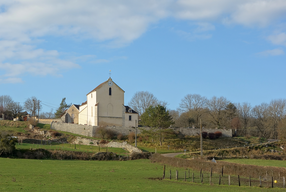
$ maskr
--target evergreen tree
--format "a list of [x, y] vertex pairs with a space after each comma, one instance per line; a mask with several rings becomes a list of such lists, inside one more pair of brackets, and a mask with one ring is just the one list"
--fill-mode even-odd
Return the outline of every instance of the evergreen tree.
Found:
[[60, 106], [55, 113], [55, 118], [60, 118], [60, 117], [64, 112], [64, 111], [70, 107], [72, 105], [67, 105], [65, 100], [67, 99], [65, 98], [63, 98], [60, 104]]
[[170, 127], [170, 125], [174, 124], [172, 117], [166, 109], [165, 107], [158, 105], [155, 107], [151, 106], [148, 108], [146, 110], [142, 115], [141, 118], [141, 124], [152, 128], [157, 128], [158, 130], [156, 135], [158, 135], [160, 139], [160, 145], [162, 145], [162, 136], [164, 132], [164, 128], [165, 129]]

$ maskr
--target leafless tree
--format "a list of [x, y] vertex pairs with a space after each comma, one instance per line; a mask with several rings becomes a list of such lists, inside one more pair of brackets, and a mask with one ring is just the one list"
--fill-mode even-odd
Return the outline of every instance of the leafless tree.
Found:
[[134, 96], [133, 96], [128, 104], [129, 106], [137, 112], [138, 112], [139, 116], [140, 116], [144, 113], [147, 108], [151, 106], [155, 106], [160, 105], [166, 107], [167, 103], [165, 102], [159, 101], [152, 93], [145, 91], [139, 91], [141, 92], [136, 92]]
[[199, 120], [206, 111], [206, 107], [207, 99], [204, 97], [198, 94], [188, 94], [182, 99], [180, 105], [180, 109], [184, 112], [189, 112], [189, 116], [190, 115], [192, 116], [188, 118], [191, 118], [195, 119], [198, 128]]
[[243, 129], [243, 134], [246, 135], [247, 129], [248, 124], [249, 126], [249, 122], [251, 118], [251, 110], [252, 108], [250, 104], [248, 103], [242, 103], [244, 104], [239, 104], [235, 105], [237, 106], [237, 112], [240, 119], [242, 123]]
[[3, 113], [6, 109], [8, 104], [12, 103], [13, 102], [12, 98], [8, 95], [4, 95], [0, 96], [0, 107], [2, 110]]
[[273, 138], [277, 139], [278, 135], [277, 136], [277, 131], [278, 125], [284, 116], [285, 116], [286, 112], [286, 100], [284, 99], [279, 99], [277, 100], [272, 100], [269, 105], [268, 109], [269, 119], [269, 123], [273, 130], [272, 135]]
[[227, 105], [230, 103], [226, 98], [222, 97], [217, 98], [215, 96], [211, 98], [213, 99], [208, 100], [207, 103], [206, 103], [209, 110], [210, 120], [214, 126], [215, 125], [218, 128], [222, 128], [224, 124], [223, 123], [224, 119], [225, 121], [225, 111], [227, 107]]
[[23, 111], [23, 107], [21, 106], [19, 102], [9, 102], [11, 103], [7, 104], [6, 109], [7, 110], [12, 112], [13, 117], [15, 117], [19, 116], [19, 114]]
[[259, 136], [267, 138], [271, 135], [270, 134], [268, 130], [268, 121], [267, 123], [268, 115], [268, 109], [269, 105], [265, 103], [262, 103], [262, 104], [255, 106], [251, 111], [252, 117], [254, 118], [253, 125], [257, 128], [258, 134], [257, 136]]
[[25, 110], [26, 110], [32, 114], [34, 116], [36, 116], [36, 113], [39, 112], [37, 111], [41, 109], [40, 100], [39, 101], [36, 97], [33, 97], [29, 98], [25, 101], [24, 106]]

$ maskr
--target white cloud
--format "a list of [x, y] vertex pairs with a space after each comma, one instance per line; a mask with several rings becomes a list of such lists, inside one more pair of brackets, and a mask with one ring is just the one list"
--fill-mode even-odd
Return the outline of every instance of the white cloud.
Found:
[[269, 40], [274, 44], [278, 45], [282, 45], [286, 46], [286, 33], [280, 33], [276, 34], [268, 36], [268, 40]]
[[9, 78], [1, 79], [0, 77], [0, 84], [6, 84], [10, 83], [8, 84], [13, 83], [11, 84], [18, 83], [23, 83], [23, 82], [21, 78]]
[[284, 53], [285, 52], [281, 49], [275, 49], [271, 50], [268, 50], [258, 53], [258, 55], [265, 56], [274, 56], [283, 55]]
[[[61, 60], [61, 54], [56, 50], [47, 50], [41, 49], [36, 46], [36, 42], [48, 36], [63, 36], [73, 39], [93, 39], [97, 41], [102, 41], [110, 47], [118, 47], [126, 45], [140, 37], [148, 28], [151, 24], [163, 19], [170, 17], [180, 19], [193, 21], [197, 23], [197, 28], [191, 32], [187, 32], [178, 30], [177, 33], [188, 39], [210, 39], [212, 35], [206, 32], [216, 29], [210, 22], [214, 21], [223, 21], [224, 23], [239, 24], [249, 26], [255, 25], [262, 26], [270, 25], [274, 21], [283, 20], [286, 15], [286, 0], [280, 0], [180, 0], [146, 0], [142, 1], [126, 0], [115, 0], [111, 1], [89, 0], [80, 1], [76, 0], [1, 0], [0, 5], [0, 67], [7, 71], [7, 76], [14, 76], [15, 78], [24, 73], [33, 73], [45, 75], [50, 74], [60, 75], [62, 70], [80, 67], [73, 62]], [[268, 37], [274, 44], [285, 45], [285, 34], [281, 33], [275, 37]], [[11, 66], [17, 67], [23, 69], [23, 71], [17, 70], [13, 71]], [[43, 68], [47, 72], [41, 72]]]

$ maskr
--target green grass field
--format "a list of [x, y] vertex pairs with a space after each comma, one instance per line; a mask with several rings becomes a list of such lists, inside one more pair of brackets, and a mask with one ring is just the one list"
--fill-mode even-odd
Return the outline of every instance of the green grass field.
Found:
[[124, 150], [125, 149], [118, 148], [114, 148], [108, 147], [108, 148], [96, 146], [78, 145], [76, 145], [76, 149], [74, 144], [60, 144], [46, 145], [34, 144], [25, 143], [18, 145], [17, 143], [16, 148], [17, 149], [37, 149], [42, 148], [40, 149], [55, 150], [73, 151], [88, 152], [92, 153], [101, 152], [106, 152], [106, 150], [109, 152], [113, 152], [120, 155], [124, 155], [129, 154], [129, 152]]
[[[72, 160], [68, 161], [56, 160], [36, 160], [18, 159], [0, 158], [1, 171], [0, 172], [0, 191], [85, 191], [173, 191], [227, 191], [231, 190], [232, 192], [239, 191], [283, 191], [283, 189], [271, 189], [252, 187], [242, 187], [221, 185], [195, 184], [189, 182], [169, 180], [160, 180], [148, 179], [151, 178], [157, 178], [162, 176], [162, 165], [157, 164], [153, 164], [148, 160], [120, 161], [78, 161]], [[183, 171], [183, 169], [179, 169], [178, 170]]]
[[229, 159], [225, 160], [222, 161], [224, 161], [232, 163], [246, 164], [250, 165], [267, 166], [281, 167], [286, 168], [286, 163], [285, 161], [277, 160], [270, 160], [254, 159]]

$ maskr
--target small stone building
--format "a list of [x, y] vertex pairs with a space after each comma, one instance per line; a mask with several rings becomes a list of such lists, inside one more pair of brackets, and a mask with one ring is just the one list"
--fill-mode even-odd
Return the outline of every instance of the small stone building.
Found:
[[71, 105], [69, 109], [67, 109], [61, 117], [61, 120], [66, 123], [73, 123], [78, 124], [79, 122], [78, 118], [79, 116], [79, 109], [80, 105], [72, 104], [74, 105]]

